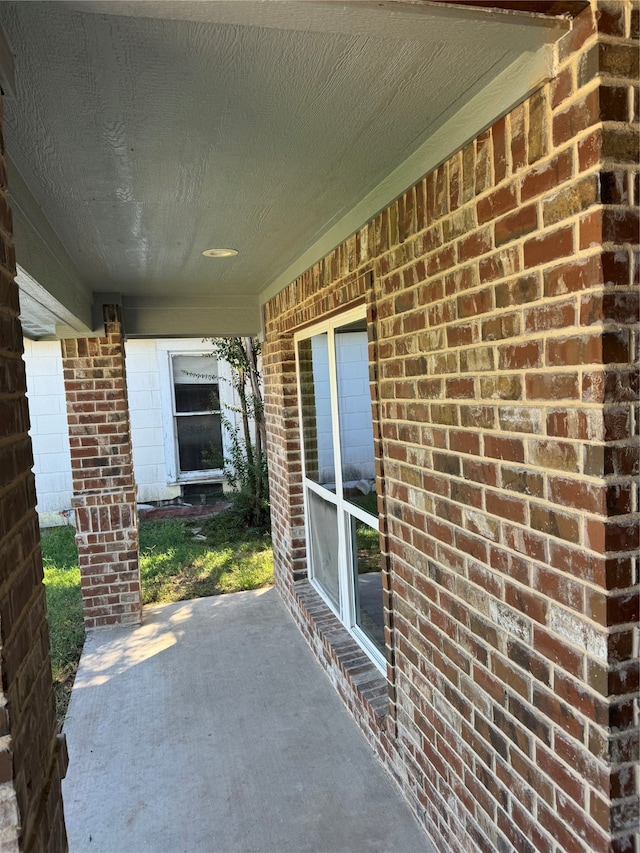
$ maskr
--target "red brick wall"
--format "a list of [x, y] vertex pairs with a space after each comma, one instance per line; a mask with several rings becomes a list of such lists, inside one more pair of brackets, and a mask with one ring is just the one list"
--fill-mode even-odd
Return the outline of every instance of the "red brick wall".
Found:
[[74, 496], [72, 500], [76, 519], [76, 539], [79, 555], [85, 625], [89, 628], [140, 623], [142, 611], [140, 589], [137, 512], [126, 382], [124, 349], [119, 308], [105, 305], [105, 337], [62, 340], [63, 369], [69, 429]]
[[638, 5], [594, 2], [557, 46], [557, 77], [410, 190], [266, 305], [264, 363], [278, 586], [307, 632], [310, 617], [296, 595], [294, 583], [306, 570], [292, 334], [303, 325], [364, 299], [368, 300], [379, 470], [391, 571], [392, 607], [388, 612], [391, 739], [380, 728], [379, 748], [440, 850], [631, 851], [639, 815], [633, 763], [637, 760], [638, 626], [638, 377], [638, 130]]
[[31, 451], [24, 365], [22, 361], [22, 332], [19, 320], [18, 290], [14, 281], [15, 267], [11, 211], [7, 191], [3, 144], [0, 138], [0, 679], [0, 848], [4, 851], [32, 850], [58, 853], [67, 847], [62, 809], [61, 779], [65, 771], [66, 751], [63, 740], [57, 737], [42, 568]]

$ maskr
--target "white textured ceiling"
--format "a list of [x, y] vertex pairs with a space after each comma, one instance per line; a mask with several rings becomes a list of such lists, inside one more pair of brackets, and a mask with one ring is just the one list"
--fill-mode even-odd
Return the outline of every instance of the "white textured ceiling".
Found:
[[[233, 317], [256, 330], [259, 296], [316, 245], [335, 230], [367, 196], [374, 207], [355, 228], [404, 187], [388, 188], [388, 199], [374, 195], [378, 186], [494, 79], [505, 73], [523, 55], [531, 54], [560, 32], [554, 22], [531, 15], [467, 10], [420, 2], [248, 2], [2, 2], [0, 22], [14, 56], [15, 83], [4, 104], [19, 265], [86, 325], [93, 292], [121, 293], [135, 334], [222, 333], [217, 325]], [[211, 261], [200, 253], [213, 245], [238, 248], [237, 258]]]

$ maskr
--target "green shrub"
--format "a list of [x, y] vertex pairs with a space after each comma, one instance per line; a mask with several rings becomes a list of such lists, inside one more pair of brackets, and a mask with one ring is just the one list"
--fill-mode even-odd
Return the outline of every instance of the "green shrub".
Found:
[[268, 531], [270, 526], [269, 488], [266, 452], [266, 435], [262, 394], [262, 380], [258, 367], [260, 344], [257, 339], [248, 337], [211, 338], [215, 357], [228, 363], [232, 369], [232, 383], [240, 402], [237, 408], [227, 406], [227, 410], [237, 412], [240, 416], [241, 426], [234, 426], [226, 415], [222, 414], [222, 424], [227, 434], [229, 451], [223, 460], [215, 459], [215, 452], [212, 448], [211, 464], [222, 465], [227, 482], [233, 492], [229, 495], [239, 526], [262, 532]]

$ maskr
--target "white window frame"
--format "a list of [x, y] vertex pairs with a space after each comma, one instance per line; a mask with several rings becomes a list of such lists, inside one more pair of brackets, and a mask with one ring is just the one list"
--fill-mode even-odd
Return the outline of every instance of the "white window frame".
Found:
[[[187, 341], [173, 342], [158, 341], [158, 361], [166, 476], [167, 483], [172, 485], [205, 482], [224, 482], [224, 474], [221, 468], [189, 472], [181, 472], [179, 465], [179, 453], [176, 418], [182, 416], [175, 413], [175, 399], [172, 366], [172, 361], [175, 356], [189, 356], [210, 354], [212, 350], [205, 347], [199, 339], [192, 342]], [[224, 361], [216, 360], [216, 373], [219, 386], [220, 405], [223, 413], [227, 404], [235, 405], [234, 394], [231, 383], [231, 369]], [[229, 450], [227, 433], [223, 427], [222, 432], [223, 456], [227, 457]]]
[[[305, 528], [307, 539], [310, 531], [308, 497], [308, 491], [312, 491], [336, 507], [338, 525], [338, 571], [340, 608], [336, 607], [314, 578], [312, 550], [307, 543], [307, 557], [309, 569], [309, 580], [321, 597], [367, 654], [382, 673], [386, 674], [386, 662], [384, 654], [359, 627], [356, 622], [356, 604], [352, 570], [353, 560], [351, 526], [351, 517], [360, 520], [380, 533], [380, 520], [344, 498], [342, 473], [335, 344], [335, 329], [366, 318], [366, 306], [359, 306], [300, 331], [294, 335], [294, 341], [301, 447]], [[307, 477], [304, 445], [301, 376], [299, 358], [299, 342], [314, 337], [327, 332], [332, 432], [335, 475], [335, 494]]]

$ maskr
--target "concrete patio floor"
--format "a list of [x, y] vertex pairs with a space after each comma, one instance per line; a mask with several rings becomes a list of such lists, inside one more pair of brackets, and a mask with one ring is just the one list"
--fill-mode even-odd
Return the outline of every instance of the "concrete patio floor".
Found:
[[145, 608], [143, 627], [92, 632], [87, 638], [65, 725], [71, 764], [64, 785], [65, 809], [71, 853], [245, 853], [374, 853], [433, 853], [433, 848], [335, 692], [274, 590], [270, 589]]

